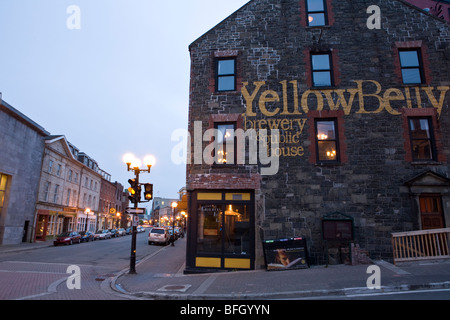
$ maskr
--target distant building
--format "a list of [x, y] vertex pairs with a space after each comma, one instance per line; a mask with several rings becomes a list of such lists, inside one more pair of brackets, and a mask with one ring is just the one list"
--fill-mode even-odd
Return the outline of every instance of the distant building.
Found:
[[95, 231], [98, 217], [101, 179], [98, 166], [92, 165], [94, 161], [86, 161], [86, 155], [80, 158], [80, 153], [76, 147], [66, 140], [65, 136], [59, 135], [46, 137], [45, 154], [42, 167], [38, 200], [36, 207], [36, 230], [35, 239], [45, 241], [48, 236], [54, 236], [62, 232], [73, 231]]
[[40, 178], [41, 167], [44, 154], [45, 137], [50, 134], [46, 130], [1, 99], [0, 93], [0, 244], [6, 245], [32, 241], [35, 222], [35, 208]]

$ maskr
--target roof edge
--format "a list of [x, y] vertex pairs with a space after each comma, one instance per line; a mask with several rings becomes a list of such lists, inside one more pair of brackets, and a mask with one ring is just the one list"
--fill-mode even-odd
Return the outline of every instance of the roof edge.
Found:
[[225, 22], [235, 15], [245, 7], [255, 1], [256, 0], [251, 0], [239, 8], [227, 17], [225, 18], [214, 26], [199, 37], [191, 43], [188, 47], [189, 51], [191, 51], [191, 47], [194, 45], [204, 37], [211, 32], [217, 28], [217, 27]]
[[38, 133], [43, 136], [47, 136], [51, 134], [47, 131], [41, 126], [22, 113], [2, 99], [0, 99], [0, 105], [1, 109], [2, 109], [15, 118], [37, 132]]

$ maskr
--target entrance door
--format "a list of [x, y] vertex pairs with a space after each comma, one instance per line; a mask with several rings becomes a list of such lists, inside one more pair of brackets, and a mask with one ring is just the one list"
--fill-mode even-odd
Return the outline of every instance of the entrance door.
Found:
[[420, 196], [419, 201], [420, 199], [421, 222], [423, 230], [445, 228], [444, 223], [441, 196], [428, 195], [426, 196]]

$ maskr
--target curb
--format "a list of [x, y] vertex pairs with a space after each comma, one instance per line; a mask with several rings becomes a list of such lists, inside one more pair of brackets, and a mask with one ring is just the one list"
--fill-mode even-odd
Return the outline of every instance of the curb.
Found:
[[252, 293], [212, 294], [181, 294], [153, 292], [129, 292], [120, 287], [120, 290], [115, 282], [122, 274], [115, 277], [111, 283], [111, 288], [117, 292], [137, 298], [153, 300], [269, 300], [303, 298], [314, 298], [330, 296], [342, 297], [365, 296], [375, 295], [385, 293], [395, 293], [422, 290], [431, 289], [435, 290], [440, 289], [450, 289], [450, 281], [434, 283], [422, 284], [387, 286], [383, 286], [379, 289], [369, 289], [366, 287], [360, 287], [337, 289], [326, 289], [303, 291], [293, 291], [273, 293]]

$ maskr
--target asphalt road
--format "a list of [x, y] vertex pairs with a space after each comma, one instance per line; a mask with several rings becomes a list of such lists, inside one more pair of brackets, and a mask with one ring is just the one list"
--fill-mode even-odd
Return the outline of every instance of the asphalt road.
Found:
[[[129, 268], [131, 249], [131, 235], [122, 237], [85, 243], [62, 246], [51, 246], [34, 250], [0, 253], [0, 300], [117, 300], [129, 299], [113, 291], [104, 284], [107, 279], [113, 277], [122, 270]], [[147, 239], [148, 231], [137, 234], [136, 253], [137, 264], [140, 259], [161, 249], [162, 246], [148, 245]], [[79, 275], [79, 290], [74, 277], [70, 280], [75, 289], [70, 287], [68, 276]], [[73, 266], [78, 267], [80, 272], [70, 271]]]

